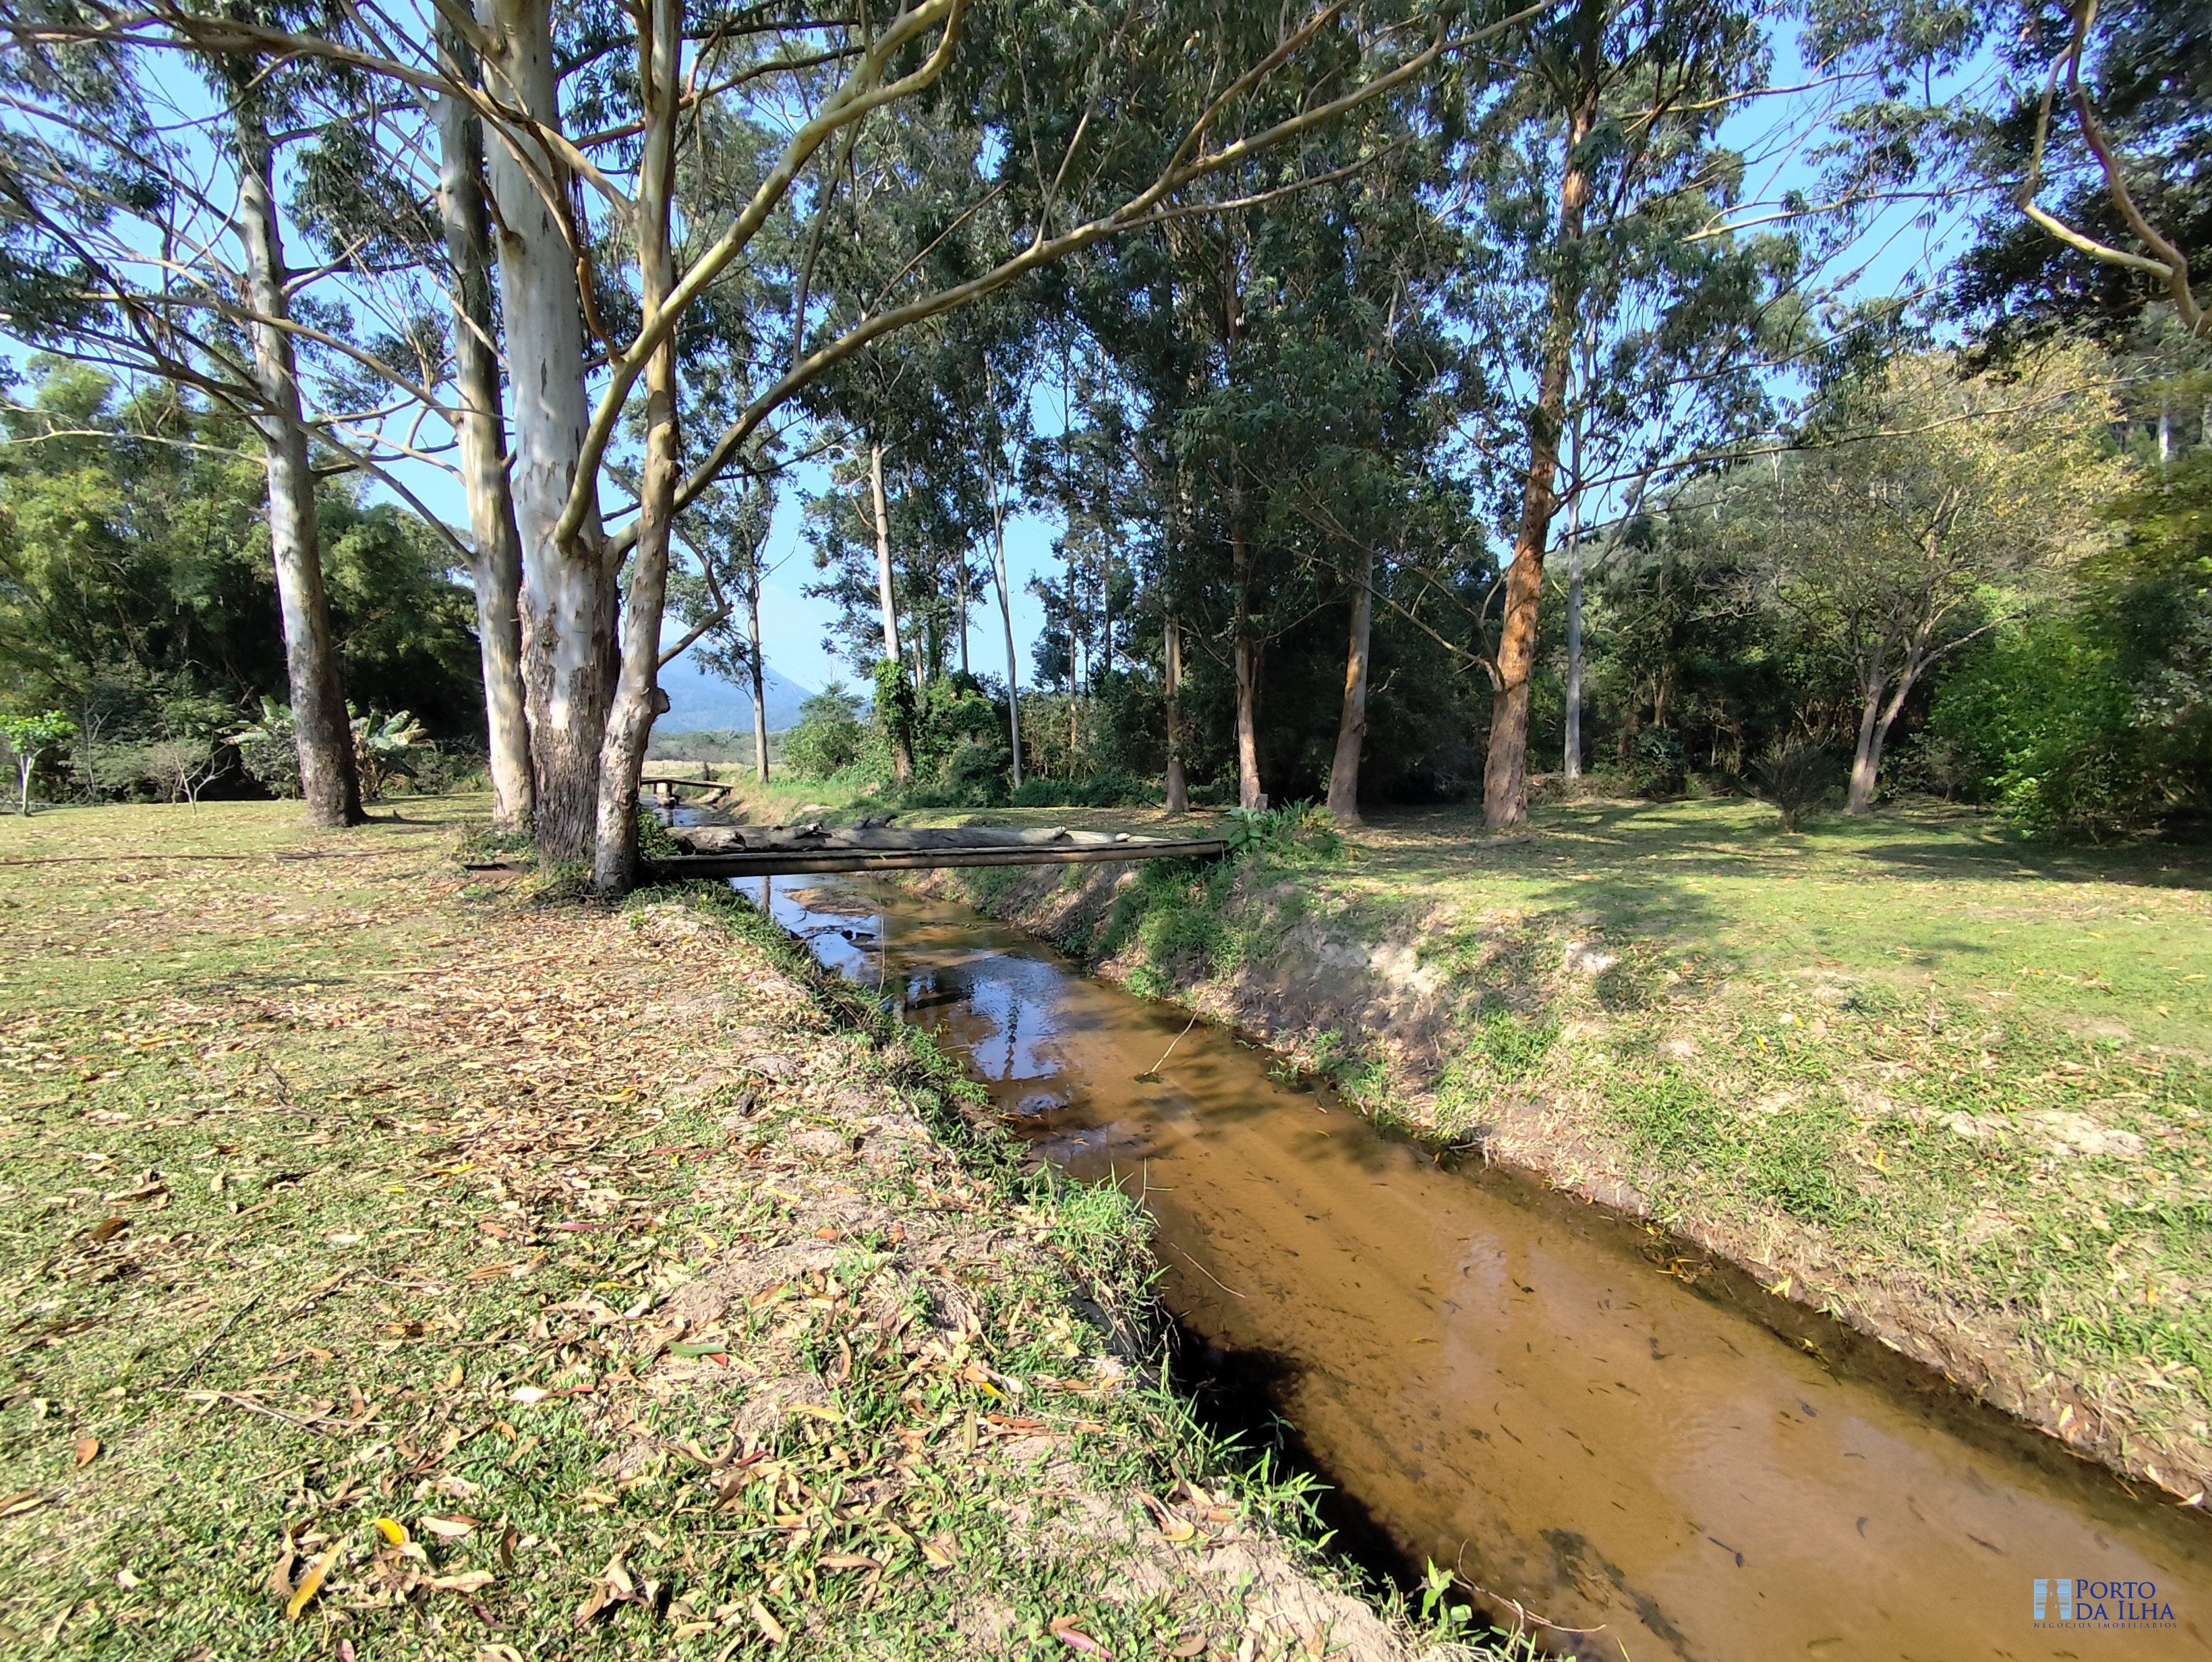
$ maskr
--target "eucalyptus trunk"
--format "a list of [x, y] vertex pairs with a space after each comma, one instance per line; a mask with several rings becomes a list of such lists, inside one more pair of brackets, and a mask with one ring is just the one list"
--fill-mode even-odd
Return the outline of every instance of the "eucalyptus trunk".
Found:
[[759, 576], [757, 568], [747, 589], [749, 616], [749, 658], [754, 734], [756, 741], [756, 774], [759, 783], [766, 786], [770, 779], [759, 600]]
[[1579, 533], [1580, 493], [1577, 489], [1571, 508], [1568, 548], [1569, 572], [1565, 620], [1567, 659], [1565, 725], [1564, 770], [1566, 779], [1576, 780], [1582, 776], [1582, 723], [1583, 662], [1583, 613], [1584, 594], [1584, 569]]
[[1340, 826], [1358, 825], [1358, 789], [1367, 721], [1374, 557], [1371, 547], [1363, 547], [1352, 601], [1345, 689], [1328, 788], [1328, 808]]
[[[877, 570], [884, 656], [894, 664], [904, 665], [900, 643], [888, 525], [887, 506], [883, 480], [883, 453], [881, 445], [874, 445], [870, 451], [870, 477], [877, 553]], [[900, 784], [910, 781], [913, 771], [913, 758], [906, 734], [896, 730], [891, 734], [895, 776]]]
[[1266, 807], [1256, 751], [1256, 708], [1259, 689], [1259, 644], [1255, 638], [1249, 605], [1253, 563], [1249, 536], [1243, 521], [1241, 491], [1232, 492], [1231, 544], [1233, 596], [1232, 655], [1235, 691], [1235, 734], [1238, 770], [1239, 806], [1255, 811]]
[[[505, 425], [491, 291], [491, 247], [483, 183], [483, 150], [481, 122], [461, 99], [448, 94], [438, 100], [437, 120], [441, 140], [440, 204], [452, 278], [461, 473], [470, 514], [473, 544], [471, 567], [485, 703], [495, 829], [507, 833], [527, 831], [534, 818], [534, 791], [526, 704], [521, 671], [521, 547], [507, 477]], [[441, 46], [450, 72], [465, 82], [475, 82], [474, 54], [458, 30], [441, 26]]]
[[1545, 553], [1559, 501], [1556, 488], [1579, 294], [1579, 249], [1586, 219], [1589, 181], [1579, 154], [1596, 119], [1596, 38], [1593, 30], [1580, 56], [1579, 92], [1566, 127], [1556, 249], [1559, 259], [1550, 286], [1548, 321], [1535, 403], [1528, 417], [1529, 456], [1522, 483], [1522, 507], [1505, 586], [1505, 604], [1496, 664], [1496, 684], [1485, 771], [1485, 818], [1491, 829], [1510, 828], [1525, 823], [1531, 679], [1536, 661]]
[[[515, 458], [508, 477], [521, 548], [520, 654], [534, 772], [535, 829], [540, 859], [551, 865], [576, 862], [590, 855], [598, 814], [599, 753], [618, 667], [616, 644], [619, 597], [594, 500], [572, 545], [563, 547], [556, 533], [579, 472], [591, 409], [584, 376], [586, 343], [575, 253], [553, 204], [568, 202], [569, 171], [527, 136], [508, 133], [487, 145], [486, 179], [499, 241], [498, 272], [507, 350]], [[557, 131], [561, 120], [550, 0], [481, 0], [480, 17], [494, 48], [483, 63], [486, 90], [495, 100]]]
[[1012, 788], [1018, 790], [1022, 784], [1022, 740], [1018, 701], [1018, 663], [1011, 612], [1011, 599], [1004, 532], [1004, 502], [996, 496], [994, 485], [994, 575], [1000, 602], [1006, 661]]
[[236, 116], [240, 178], [239, 233], [246, 258], [246, 298], [257, 320], [250, 326], [259, 405], [253, 419], [264, 445], [268, 490], [268, 519], [303, 797], [311, 824], [336, 827], [364, 819], [349, 719], [341, 683], [320, 558], [316, 496], [292, 337], [282, 325], [289, 317], [286, 268], [273, 186], [273, 149], [265, 122], [244, 104]]
[[1183, 758], [1180, 699], [1182, 674], [1181, 630], [1176, 615], [1170, 611], [1166, 620], [1164, 656], [1168, 753], [1165, 778], [1166, 810], [1173, 815], [1188, 812], [1188, 785]]
[[[626, 610], [623, 618], [620, 672], [599, 753], [592, 871], [594, 889], [617, 895], [633, 887], [638, 873], [637, 820], [641, 773], [653, 721], [663, 704], [657, 681], [677, 491], [683, 479], [675, 339], [672, 335], [648, 358], [645, 372], [645, 443]], [[638, 77], [647, 124], [639, 175], [637, 253], [644, 322], [656, 322], [678, 281], [671, 238], [675, 174], [675, 141], [681, 82], [681, 0], [648, 0], [640, 27]]]

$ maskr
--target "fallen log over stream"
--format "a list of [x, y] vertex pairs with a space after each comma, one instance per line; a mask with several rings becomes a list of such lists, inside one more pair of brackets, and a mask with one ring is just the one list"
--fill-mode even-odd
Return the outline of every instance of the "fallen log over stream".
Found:
[[846, 873], [953, 867], [1076, 863], [1180, 858], [1213, 859], [1226, 854], [1229, 843], [1220, 837], [1174, 839], [1055, 828], [967, 827], [908, 831], [876, 825], [830, 827], [817, 822], [793, 826], [690, 826], [673, 828], [669, 834], [688, 852], [649, 862], [650, 874], [659, 881], [691, 878], [722, 879], [836, 872]]

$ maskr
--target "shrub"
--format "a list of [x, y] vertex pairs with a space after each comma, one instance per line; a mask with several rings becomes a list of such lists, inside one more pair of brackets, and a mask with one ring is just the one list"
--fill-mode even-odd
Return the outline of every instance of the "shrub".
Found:
[[1109, 807], [1143, 806], [1156, 803], [1161, 799], [1160, 787], [1152, 782], [1121, 773], [1103, 773], [1080, 779], [1030, 777], [1009, 799], [1013, 806], [1029, 807]]
[[1342, 837], [1325, 807], [1310, 802], [1298, 802], [1264, 810], [1231, 809], [1228, 813], [1227, 840], [1232, 857], [1263, 855], [1290, 863], [1319, 863], [1339, 858], [1344, 848]]
[[823, 691], [808, 698], [800, 706], [799, 723], [784, 737], [783, 760], [802, 779], [825, 780], [853, 765], [860, 757], [867, 734], [860, 719], [860, 698], [847, 691], [842, 682], [833, 680]]
[[428, 746], [425, 730], [406, 709], [380, 716], [373, 709], [367, 715], [355, 714], [348, 706], [361, 796], [364, 802], [380, 801], [386, 785], [400, 778], [413, 778]]
[[1624, 770], [1626, 782], [1632, 794], [1653, 798], [1674, 796], [1681, 793], [1688, 771], [1688, 758], [1679, 736], [1669, 729], [1650, 728], [1638, 733]]
[[1754, 764], [1753, 771], [1762, 798], [1778, 809], [1785, 832], [1796, 833], [1803, 819], [1828, 803], [1835, 792], [1838, 773], [1835, 759], [1821, 746], [1800, 736], [1776, 742]]
[[228, 741], [238, 749], [246, 774], [276, 797], [297, 798], [301, 791], [293, 713], [289, 706], [263, 697], [258, 721], [229, 735]]

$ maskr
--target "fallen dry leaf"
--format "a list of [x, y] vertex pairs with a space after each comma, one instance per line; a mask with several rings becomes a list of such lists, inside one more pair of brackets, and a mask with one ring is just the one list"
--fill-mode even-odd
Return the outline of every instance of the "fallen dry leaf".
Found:
[[91, 1239], [96, 1243], [106, 1243], [128, 1227], [128, 1221], [118, 1216], [109, 1216], [95, 1225], [88, 1232]]
[[390, 1545], [404, 1548], [410, 1539], [408, 1530], [397, 1520], [387, 1517], [379, 1516], [372, 1520], [373, 1525]]
[[1076, 1618], [1064, 1615], [1054, 1618], [1049, 1626], [1050, 1633], [1070, 1647], [1087, 1655], [1110, 1658], [1110, 1653], [1098, 1641], [1082, 1631], [1076, 1624]]
[[428, 1585], [435, 1589], [467, 1592], [472, 1592], [491, 1584], [495, 1578], [489, 1571], [472, 1571], [448, 1576], [431, 1579]]
[[285, 1606], [285, 1617], [288, 1622], [296, 1622], [307, 1604], [315, 1595], [342, 1549], [343, 1541], [332, 1543], [320, 1555], [301, 1580]]
[[47, 1503], [47, 1497], [38, 1489], [25, 1489], [0, 1499], [0, 1519], [27, 1513]]
[[86, 1436], [77, 1440], [75, 1445], [75, 1465], [80, 1469], [88, 1464], [99, 1456], [103, 1448], [99, 1438]]
[[750, 1613], [762, 1633], [772, 1644], [781, 1645], [787, 1641], [787, 1630], [770, 1612], [761, 1600], [757, 1597], [750, 1601]]
[[429, 1533], [446, 1539], [459, 1538], [472, 1533], [478, 1526], [478, 1520], [464, 1516], [455, 1515], [449, 1516], [432, 1515], [418, 1519], [418, 1526]]

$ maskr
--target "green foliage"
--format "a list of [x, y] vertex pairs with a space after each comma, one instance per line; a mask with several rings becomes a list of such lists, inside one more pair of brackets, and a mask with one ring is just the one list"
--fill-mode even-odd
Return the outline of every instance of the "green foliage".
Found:
[[48, 750], [72, 736], [77, 729], [62, 711], [51, 709], [36, 715], [0, 715], [0, 739], [4, 739], [14, 755], [19, 772], [19, 804], [21, 813], [28, 816], [30, 781], [40, 759]]
[[649, 862], [667, 860], [679, 856], [689, 852], [672, 834], [659, 815], [648, 807], [641, 806], [635, 820], [637, 850], [641, 860]]
[[2212, 452], [2198, 452], [2176, 468], [2167, 484], [2124, 496], [2112, 509], [2121, 532], [2118, 544], [2086, 561], [2073, 590], [2053, 606], [2000, 631], [1944, 677], [1934, 698], [1928, 729], [1933, 740], [1961, 758], [1970, 794], [1998, 807], [2018, 828], [2034, 835], [2094, 841], [2157, 827], [2200, 826], [2212, 813]]
[[427, 749], [425, 730], [406, 709], [380, 716], [374, 709], [364, 715], [352, 712], [349, 706], [350, 727], [363, 801], [379, 801], [386, 785], [398, 776], [413, 776]]
[[[26, 406], [0, 414], [9, 443], [0, 444], [0, 702], [68, 709], [85, 738], [75, 772], [88, 794], [160, 785], [168, 769], [150, 758], [155, 746], [173, 752], [184, 738], [163, 708], [179, 698], [215, 701], [232, 711], [289, 697], [289, 680], [264, 516], [265, 472], [252, 431], [161, 393], [123, 399], [111, 377], [85, 367], [34, 356]], [[483, 724], [472, 594], [452, 577], [450, 549], [410, 514], [363, 500], [359, 484], [334, 478], [320, 487], [317, 513], [334, 635], [347, 693], [364, 708], [413, 709], [432, 735], [477, 740]]]
[[1111, 807], [1144, 806], [1158, 802], [1162, 791], [1158, 782], [1119, 771], [1109, 771], [1079, 778], [1056, 777], [1029, 777], [1010, 799], [1012, 806], [1025, 807]]
[[799, 721], [784, 738], [783, 756], [788, 766], [800, 779], [825, 780], [852, 766], [861, 756], [866, 733], [860, 720], [860, 698], [847, 691], [842, 682], [833, 680], [824, 690], [802, 703]]
[[917, 694], [902, 663], [889, 658], [877, 661], [872, 668], [874, 720], [888, 740], [895, 746], [902, 743], [912, 749], [917, 722]]
[[1764, 799], [1778, 808], [1784, 831], [1796, 833], [1804, 819], [1832, 801], [1837, 787], [1838, 769], [1834, 758], [1825, 747], [1801, 736], [1792, 736], [1770, 746], [1754, 765], [1753, 775]]
[[1453, 1573], [1431, 1562], [1426, 1563], [1420, 1592], [1419, 1620], [1433, 1628], [1438, 1637], [1449, 1641], [1468, 1635], [1476, 1624], [1473, 1606], [1455, 1598], [1457, 1579]]
[[1341, 834], [1324, 805], [1298, 801], [1265, 810], [1229, 809], [1227, 816], [1227, 839], [1232, 858], [1264, 857], [1283, 864], [1304, 865], [1332, 863], [1343, 856], [1345, 846]]
[[297, 798], [301, 787], [295, 725], [291, 707], [264, 696], [258, 720], [229, 735], [228, 741], [237, 748], [247, 774], [272, 794], [283, 798]]

